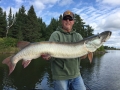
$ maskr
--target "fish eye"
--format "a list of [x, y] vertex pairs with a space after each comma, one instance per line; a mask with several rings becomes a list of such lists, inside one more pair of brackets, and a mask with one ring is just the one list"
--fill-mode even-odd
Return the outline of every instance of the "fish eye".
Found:
[[100, 38], [100, 35], [98, 35], [98, 38]]
[[97, 37], [100, 38], [100, 34], [98, 32]]
[[98, 38], [100, 38], [100, 34], [98, 32]]

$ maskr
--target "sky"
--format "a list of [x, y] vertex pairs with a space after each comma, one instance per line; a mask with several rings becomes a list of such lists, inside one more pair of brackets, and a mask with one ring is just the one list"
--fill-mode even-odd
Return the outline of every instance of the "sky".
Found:
[[113, 47], [120, 48], [120, 0], [0, 0], [0, 6], [3, 10], [4, 12], [5, 10], [8, 15], [10, 8], [12, 9], [12, 12], [14, 15], [17, 11], [18, 13], [19, 8], [21, 8], [22, 4], [25, 8], [26, 12], [26, 14], [29, 9], [32, 4], [36, 13], [37, 17], [41, 17], [46, 24], [49, 24], [51, 20], [51, 18], [55, 18], [58, 19], [58, 18], [64, 11], [69, 10], [75, 13], [76, 14], [80, 15], [80, 16], [86, 24], [86, 25], [90, 25], [94, 30], [93, 34], [97, 34], [102, 32], [104, 31], [108, 31], [108, 30], [112, 32], [112, 36], [110, 38], [104, 45], [111, 47]]

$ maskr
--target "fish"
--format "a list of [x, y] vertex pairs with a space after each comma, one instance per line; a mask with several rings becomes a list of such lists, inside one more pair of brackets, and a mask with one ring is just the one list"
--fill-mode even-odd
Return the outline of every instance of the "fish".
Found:
[[47, 54], [51, 56], [51, 57], [58, 58], [76, 58], [81, 57], [85, 55], [88, 55], [88, 58], [92, 63], [93, 53], [94, 52], [106, 42], [110, 37], [112, 33], [111, 31], [105, 31], [99, 34], [93, 35], [77, 42], [68, 43], [66, 42], [56, 42], [44, 41], [31, 43], [26, 41], [19, 41], [17, 44], [17, 45], [20, 49], [20, 51], [19, 51], [15, 54], [3, 60], [2, 63], [7, 65], [9, 68], [9, 76], [12, 73], [15, 68], [17, 63], [19, 62], [17, 61], [23, 60], [22, 63], [22, 64], [24, 67], [25, 68], [30, 64], [31, 60], [41, 57], [43, 55]]

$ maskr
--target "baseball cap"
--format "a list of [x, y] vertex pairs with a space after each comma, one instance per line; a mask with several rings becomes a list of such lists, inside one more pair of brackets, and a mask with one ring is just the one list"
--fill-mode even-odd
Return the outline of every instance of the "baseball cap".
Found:
[[65, 11], [63, 14], [63, 19], [65, 16], [69, 16], [73, 19], [74, 19], [74, 15], [73, 12], [72, 12], [69, 10]]

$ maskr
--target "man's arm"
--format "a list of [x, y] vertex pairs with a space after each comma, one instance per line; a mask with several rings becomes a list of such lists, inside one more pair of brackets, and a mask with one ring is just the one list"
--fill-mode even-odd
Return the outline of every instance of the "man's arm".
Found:
[[[58, 35], [56, 31], [52, 33], [49, 39], [49, 41], [53, 41], [58, 42]], [[42, 54], [41, 57], [46, 60], [47, 60], [51, 59], [51, 55], [49, 54]]]

